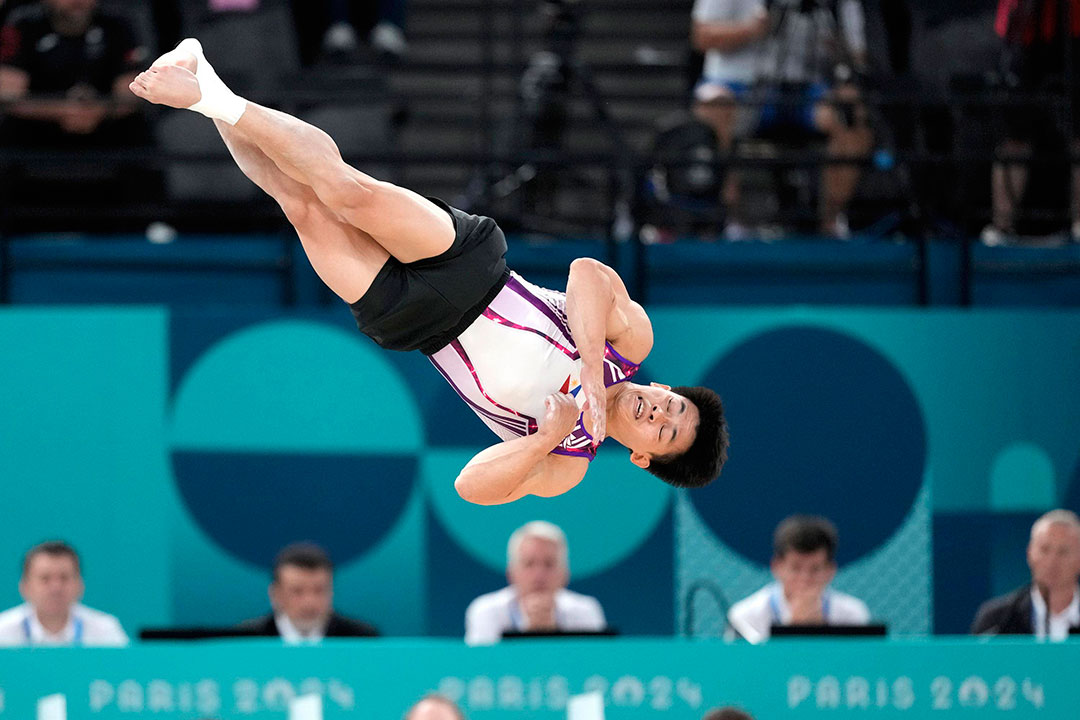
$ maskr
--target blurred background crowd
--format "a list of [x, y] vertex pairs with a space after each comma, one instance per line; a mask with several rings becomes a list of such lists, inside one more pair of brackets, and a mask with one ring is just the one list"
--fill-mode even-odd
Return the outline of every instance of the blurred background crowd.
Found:
[[298, 115], [330, 132], [349, 159], [369, 172], [498, 220], [510, 231], [665, 242], [684, 237], [773, 240], [799, 234], [835, 238], [979, 237], [984, 244], [1061, 244], [1080, 239], [1080, 188], [1071, 158], [1077, 148], [1074, 103], [1080, 4], [1068, 0], [715, 0], [617, 3], [606, 0], [480, 0], [448, 3], [431, 0], [5, 0], [0, 3], [0, 85], [5, 230], [141, 229], [160, 221], [170, 229], [250, 230], [280, 222], [268, 201], [228, 163], [211, 126], [193, 115], [160, 111], [132, 101], [126, 79], [184, 36], [198, 36], [219, 72], [238, 93]]

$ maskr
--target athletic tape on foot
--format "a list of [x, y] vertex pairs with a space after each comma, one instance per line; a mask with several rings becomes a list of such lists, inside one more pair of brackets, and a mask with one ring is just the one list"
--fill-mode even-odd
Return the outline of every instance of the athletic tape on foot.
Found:
[[177, 47], [193, 53], [197, 60], [196, 76], [202, 96], [200, 100], [188, 108], [210, 118], [221, 120], [231, 125], [235, 125], [246, 110], [247, 101], [233, 93], [218, 76], [204, 56], [200, 42], [192, 38], [186, 38]]

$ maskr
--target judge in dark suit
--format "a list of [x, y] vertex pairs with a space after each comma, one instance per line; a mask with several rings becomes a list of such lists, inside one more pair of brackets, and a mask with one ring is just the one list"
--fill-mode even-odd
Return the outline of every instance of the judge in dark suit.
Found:
[[286, 643], [295, 644], [316, 642], [325, 637], [369, 637], [378, 635], [378, 631], [371, 625], [339, 615], [333, 609], [333, 565], [324, 550], [312, 543], [298, 543], [285, 547], [275, 559], [272, 582], [269, 588], [269, 596], [273, 612], [266, 616], [246, 621], [239, 627], [266, 636], [281, 636]]
[[975, 634], [1030, 634], [1040, 639], [1063, 640], [1075, 629], [1080, 628], [1080, 523], [1076, 513], [1060, 509], [1046, 513], [1033, 524], [1027, 555], [1033, 582], [1009, 594], [987, 601], [979, 609], [971, 630]]

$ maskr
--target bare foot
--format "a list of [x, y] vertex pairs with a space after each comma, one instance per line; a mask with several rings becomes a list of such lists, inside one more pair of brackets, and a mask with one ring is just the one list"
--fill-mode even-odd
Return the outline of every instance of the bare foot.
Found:
[[[198, 81], [193, 71], [196, 63], [195, 56], [188, 53], [188, 57], [179, 58], [177, 64], [169, 64], [155, 65], [138, 75], [128, 87], [135, 95], [150, 102], [180, 109], [188, 108], [201, 100], [202, 96]], [[190, 69], [182, 65], [191, 65]]]

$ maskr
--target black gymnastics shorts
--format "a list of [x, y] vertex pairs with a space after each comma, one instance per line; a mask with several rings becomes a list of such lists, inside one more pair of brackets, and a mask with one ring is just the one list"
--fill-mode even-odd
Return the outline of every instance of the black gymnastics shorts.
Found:
[[455, 230], [455, 238], [450, 248], [439, 255], [410, 263], [403, 263], [392, 257], [387, 260], [364, 295], [350, 307], [360, 330], [385, 349], [404, 351], [420, 350], [425, 354], [433, 354], [458, 336], [478, 317], [503, 287], [509, 275], [505, 260], [506, 242], [503, 232], [491, 218], [467, 214], [435, 198], [428, 198], [451, 215]]

